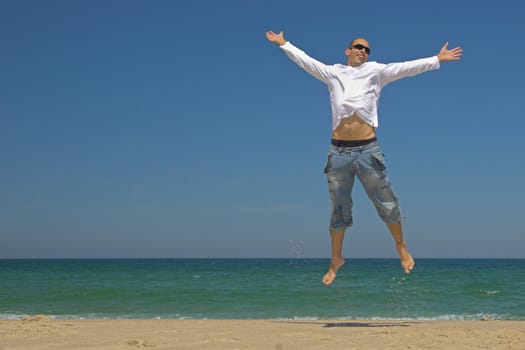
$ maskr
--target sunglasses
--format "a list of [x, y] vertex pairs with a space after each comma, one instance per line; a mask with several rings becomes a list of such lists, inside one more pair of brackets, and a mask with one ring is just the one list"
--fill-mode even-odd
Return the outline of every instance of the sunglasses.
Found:
[[370, 49], [370, 48], [361, 44], [356, 44], [351, 47], [352, 48], [359, 50], [363, 50], [364, 49], [367, 55], [370, 55], [371, 50]]

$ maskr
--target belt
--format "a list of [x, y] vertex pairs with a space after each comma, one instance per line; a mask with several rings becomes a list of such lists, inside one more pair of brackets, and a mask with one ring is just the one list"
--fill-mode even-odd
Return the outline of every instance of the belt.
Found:
[[357, 147], [366, 145], [375, 141], [377, 141], [377, 137], [373, 137], [373, 138], [362, 140], [343, 140], [331, 139], [331, 144], [337, 147]]

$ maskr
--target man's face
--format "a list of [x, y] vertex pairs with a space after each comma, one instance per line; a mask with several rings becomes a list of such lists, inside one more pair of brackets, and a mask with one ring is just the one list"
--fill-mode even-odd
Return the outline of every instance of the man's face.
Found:
[[348, 58], [348, 66], [356, 67], [368, 61], [369, 54], [370, 52], [370, 48], [369, 44], [366, 39], [362, 38], [358, 38], [353, 40], [349, 48], [344, 51]]

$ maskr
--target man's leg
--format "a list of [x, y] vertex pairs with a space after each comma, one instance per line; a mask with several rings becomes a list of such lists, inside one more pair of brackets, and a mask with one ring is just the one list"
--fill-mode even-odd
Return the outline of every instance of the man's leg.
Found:
[[331, 241], [331, 259], [329, 268], [326, 274], [322, 277], [322, 282], [326, 285], [331, 285], [336, 278], [338, 270], [344, 265], [345, 261], [342, 255], [342, 249], [345, 231], [348, 228], [352, 225], [352, 209], [353, 205], [352, 198], [352, 192], [355, 174], [352, 164], [353, 160], [346, 151], [344, 152], [335, 147], [331, 147], [326, 166], [324, 171], [327, 176], [328, 187], [331, 205], [330, 224], [329, 228]]
[[404, 241], [401, 223], [401, 212], [399, 206], [398, 200], [393, 191], [390, 181], [387, 176], [386, 171], [386, 167], [384, 161], [384, 157], [380, 150], [379, 145], [368, 154], [359, 159], [360, 171], [358, 175], [369, 197], [375, 206], [379, 215], [387, 225], [394, 239], [403, 270], [408, 274], [413, 268], [415, 264], [413, 259], [408, 250]]
[[344, 236], [344, 231], [336, 231], [338, 232], [330, 231], [331, 241], [331, 262], [329, 268], [327, 272], [323, 277], [322, 282], [326, 285], [332, 284], [336, 277], [338, 269], [344, 265], [345, 261], [342, 255], [342, 248]]
[[391, 224], [387, 224], [388, 227], [395, 241], [397, 251], [400, 258], [401, 264], [403, 269], [408, 275], [414, 267], [415, 263], [407, 248], [403, 238], [402, 227], [401, 222]]

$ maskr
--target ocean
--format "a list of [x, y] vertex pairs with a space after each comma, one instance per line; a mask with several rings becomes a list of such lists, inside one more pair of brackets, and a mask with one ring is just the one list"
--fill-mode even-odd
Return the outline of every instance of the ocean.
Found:
[[326, 259], [81, 259], [23, 260], [0, 260], [0, 319], [19, 319], [29, 315], [43, 314], [58, 319], [97, 319], [120, 318], [161, 319], [332, 319], [356, 320], [363, 319], [385, 320], [389, 319], [430, 320], [525, 320], [525, 259], [416, 259], [416, 267], [410, 275], [404, 275], [397, 259], [348, 259], [333, 285], [326, 287], [320, 281], [330, 262]]

